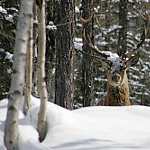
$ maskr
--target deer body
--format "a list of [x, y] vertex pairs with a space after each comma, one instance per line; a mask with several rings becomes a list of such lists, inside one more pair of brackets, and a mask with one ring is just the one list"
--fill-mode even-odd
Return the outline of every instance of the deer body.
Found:
[[[122, 84], [118, 86], [113, 86], [115, 85], [110, 84], [110, 82], [107, 82], [107, 95], [102, 97], [99, 101], [91, 103], [91, 105], [96, 106], [129, 106], [130, 104], [129, 92], [128, 79], [127, 74], [125, 71]], [[107, 74], [107, 81], [110, 81], [110, 76], [111, 76], [108, 72]]]
[[91, 105], [97, 105], [97, 106], [101, 105], [106, 106], [129, 106], [130, 104], [129, 92], [128, 79], [126, 71], [125, 71], [121, 74], [123, 74], [122, 79], [122, 80], [121, 84], [117, 85], [113, 85], [112, 80], [109, 78], [111, 77], [110, 73], [107, 73], [107, 95], [103, 97], [98, 101], [96, 102], [98, 103], [94, 103]]
[[[125, 71], [124, 76], [124, 80], [122, 84], [118, 86], [115, 86], [111, 85], [108, 81], [107, 84], [107, 95], [105, 105], [110, 106], [126, 106], [130, 105], [129, 93], [128, 80], [127, 74]], [[108, 76], [107, 79], [109, 78]]]

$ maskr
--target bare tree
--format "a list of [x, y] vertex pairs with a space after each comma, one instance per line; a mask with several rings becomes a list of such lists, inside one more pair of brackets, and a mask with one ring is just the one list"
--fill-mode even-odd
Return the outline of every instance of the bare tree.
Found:
[[18, 148], [18, 135], [19, 135], [18, 130], [18, 126], [19, 106], [19, 101], [22, 99], [23, 95], [24, 82], [25, 70], [26, 54], [29, 36], [30, 21], [32, 16], [33, 1], [29, 0], [23, 1], [25, 0], [22, 0], [21, 3], [21, 8], [18, 20], [16, 35], [15, 45], [14, 50], [13, 72], [11, 81], [11, 85], [8, 100], [9, 100], [8, 104], [7, 119], [6, 117], [5, 128], [5, 132], [4, 139], [5, 145], [7, 148], [7, 150], [17, 150]]
[[35, 2], [37, 2], [38, 10], [38, 25], [39, 23], [38, 30], [38, 86], [40, 98], [40, 108], [38, 116], [38, 127], [37, 129], [39, 133], [39, 140], [42, 141], [43, 141], [46, 135], [47, 127], [47, 93], [45, 78], [45, 50], [46, 42], [45, 19], [45, 0], [39, 0]]

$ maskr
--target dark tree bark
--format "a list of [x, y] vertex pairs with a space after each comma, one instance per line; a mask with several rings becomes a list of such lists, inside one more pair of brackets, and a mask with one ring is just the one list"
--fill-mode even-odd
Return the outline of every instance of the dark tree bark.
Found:
[[[83, 106], [90, 106], [91, 101], [93, 98], [93, 74], [92, 76], [93, 72], [93, 67], [92, 52], [83, 41], [83, 50], [86, 54], [83, 54], [82, 67], [82, 90], [81, 88], [82, 92], [83, 102]], [[90, 0], [82, 0], [82, 5], [81, 10], [83, 11], [82, 16], [84, 19], [88, 19], [91, 16], [93, 4], [93, 0], [92, 1]], [[90, 36], [91, 36], [92, 42], [94, 41], [93, 31], [93, 21], [91, 21], [92, 24], [87, 24], [85, 28], [86, 28]], [[89, 54], [90, 55], [86, 55], [88, 54]]]
[[[53, 83], [54, 83], [54, 71], [55, 65], [56, 49], [56, 30], [54, 29], [47, 29], [46, 34], [46, 61], [45, 63], [46, 83], [48, 94], [48, 100], [52, 102], [54, 102], [55, 97], [54, 95], [55, 87]], [[55, 25], [56, 23], [55, 17], [56, 18], [57, 18], [57, 14], [56, 10], [57, 11], [56, 7], [58, 2], [54, 0], [50, 0], [48, 1], [47, 2], [46, 8], [47, 12], [47, 17], [46, 15], [47, 23], [45, 24], [49, 25], [51, 23], [48, 21], [52, 21]]]
[[58, 27], [57, 25], [56, 41], [57, 39], [56, 48], [56, 64], [55, 83], [55, 103], [59, 105], [68, 109], [73, 109], [73, 92], [74, 94], [73, 85], [73, 58], [74, 48], [73, 44], [74, 32], [74, 7], [75, 1], [73, 0], [68, 1], [64, 0], [61, 0], [59, 5], [58, 12], [58, 18], [57, 22], [59, 22]]
[[45, 73], [46, 77], [45, 75], [46, 84], [48, 95], [48, 100], [52, 102], [54, 102], [54, 97], [52, 95], [54, 94], [50, 91], [53, 91], [53, 89], [51, 89], [55, 87], [52, 87], [53, 77], [54, 60], [55, 56], [55, 48], [56, 50], [55, 43], [55, 31], [47, 31], [46, 36], [46, 42], [47, 40], [46, 47], [46, 53], [45, 60], [46, 58], [45, 63]]
[[127, 23], [128, 25], [127, 20], [127, 5], [128, 1], [126, 0], [120, 0], [119, 7], [119, 25], [122, 27], [119, 31], [118, 46], [119, 44], [118, 52], [119, 56], [124, 56], [125, 53], [127, 48]]
[[[110, 1], [108, 0], [104, 2], [105, 10], [105, 28], [108, 29], [109, 29], [110, 25], [111, 17], [110, 13], [110, 9], [111, 5], [110, 7]], [[105, 34], [105, 39], [106, 45], [105, 46], [105, 50], [108, 51], [110, 50], [110, 36], [108, 33], [106, 36]]]

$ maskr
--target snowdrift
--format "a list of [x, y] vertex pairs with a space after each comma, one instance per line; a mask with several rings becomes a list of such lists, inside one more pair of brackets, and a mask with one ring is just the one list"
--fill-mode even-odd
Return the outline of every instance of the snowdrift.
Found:
[[[138, 150], [150, 150], [150, 108], [145, 106], [136, 106], [114, 107], [97, 106], [91, 107], [83, 108], [71, 111], [65, 109], [52, 103], [48, 102], [48, 112], [47, 116], [48, 124], [48, 131], [47, 135], [45, 139], [42, 143], [39, 143], [38, 138], [38, 134], [36, 130], [37, 126], [37, 116], [39, 108], [39, 100], [35, 98], [32, 98], [32, 107], [29, 111], [27, 116], [23, 116], [22, 112], [20, 112], [19, 127], [19, 146], [20, 150], [28, 150], [26, 149], [35, 150], [98, 150], [102, 149], [103, 150], [107, 149], [112, 150], [130, 150], [134, 149]], [[4, 131], [3, 133], [4, 126], [4, 122], [6, 115], [7, 104], [7, 100], [2, 100], [0, 103], [0, 150], [6, 150], [3, 143], [3, 139]]]

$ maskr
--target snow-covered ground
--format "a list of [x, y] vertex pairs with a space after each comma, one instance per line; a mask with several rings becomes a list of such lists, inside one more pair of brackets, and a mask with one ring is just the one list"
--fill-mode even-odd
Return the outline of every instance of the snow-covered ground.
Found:
[[[19, 129], [19, 149], [22, 150], [150, 150], [150, 108], [145, 106], [138, 106], [116, 107], [111, 107], [99, 106], [83, 108], [71, 111], [67, 110], [52, 103], [48, 103], [48, 132], [45, 140], [41, 144], [38, 140], [38, 134], [36, 130], [37, 122], [37, 115], [39, 107], [39, 100], [35, 98], [32, 98], [32, 107], [25, 118], [20, 110]], [[0, 150], [5, 150], [3, 142], [3, 138], [4, 134], [3, 132], [4, 126], [4, 122], [6, 115], [7, 103], [7, 99], [0, 101]]]

